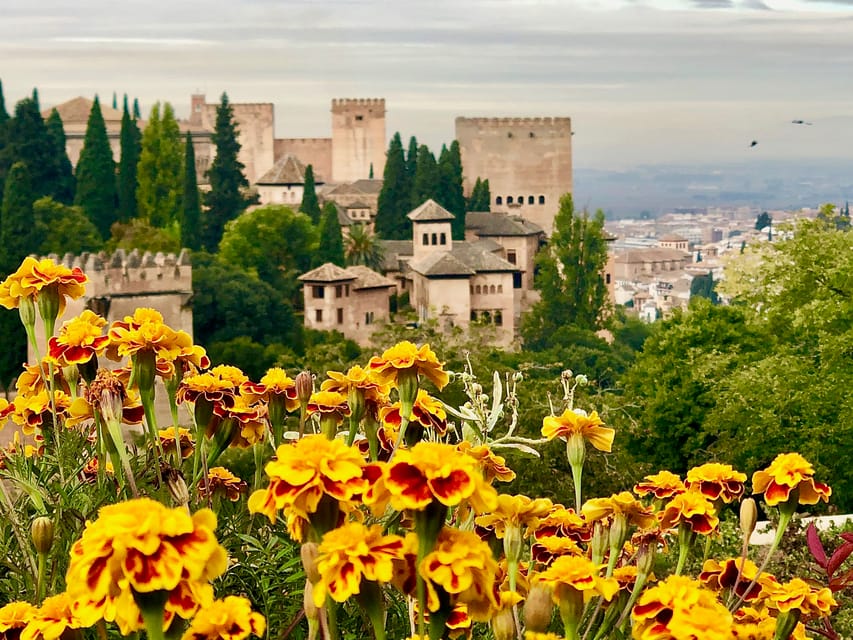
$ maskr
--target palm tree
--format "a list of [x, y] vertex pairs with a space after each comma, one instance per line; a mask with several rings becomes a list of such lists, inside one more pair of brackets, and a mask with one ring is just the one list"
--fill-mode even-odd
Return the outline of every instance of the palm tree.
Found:
[[384, 259], [383, 249], [376, 235], [363, 224], [352, 224], [349, 228], [349, 233], [345, 239], [345, 256], [347, 265], [363, 265], [377, 271], [381, 270]]

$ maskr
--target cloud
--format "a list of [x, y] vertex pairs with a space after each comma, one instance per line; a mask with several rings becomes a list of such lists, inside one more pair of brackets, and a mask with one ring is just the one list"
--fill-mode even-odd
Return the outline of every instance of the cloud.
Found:
[[731, 9], [735, 6], [732, 0], [691, 0], [692, 6], [699, 9]]

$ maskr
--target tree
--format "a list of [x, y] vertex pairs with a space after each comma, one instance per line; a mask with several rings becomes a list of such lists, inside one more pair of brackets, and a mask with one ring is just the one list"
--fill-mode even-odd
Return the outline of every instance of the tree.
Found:
[[38, 229], [33, 223], [33, 208], [34, 196], [28, 167], [22, 162], [17, 162], [11, 167], [6, 181], [0, 213], [0, 271], [6, 275], [13, 272], [27, 255], [38, 252], [41, 238]]
[[53, 253], [61, 256], [67, 253], [78, 255], [84, 252], [96, 252], [103, 248], [103, 241], [98, 231], [81, 207], [67, 205], [56, 201], [48, 196], [36, 200], [33, 204], [33, 214], [41, 241], [38, 253], [42, 255]]
[[15, 117], [7, 122], [5, 126], [6, 143], [0, 159], [0, 182], [14, 163], [19, 162], [26, 164], [29, 173], [34, 196], [54, 195], [59, 176], [55, 144], [40, 113], [37, 101], [27, 97], [17, 103], [15, 109]]
[[116, 212], [117, 198], [116, 188], [115, 165], [98, 99], [96, 95], [89, 117], [83, 146], [76, 169], [77, 185], [74, 204], [83, 208], [104, 239], [109, 238], [111, 225], [117, 220]]
[[443, 146], [438, 165], [439, 181], [437, 202], [456, 216], [452, 222], [452, 238], [458, 240], [463, 240], [465, 233], [465, 223], [466, 203], [463, 190], [463, 174], [460, 147], [458, 141], [454, 140], [448, 148]]
[[282, 299], [291, 301], [296, 305], [301, 304], [297, 276], [311, 269], [313, 256], [317, 246], [317, 229], [305, 214], [295, 212], [289, 208], [281, 205], [267, 205], [245, 213], [228, 224], [219, 247], [221, 262], [256, 275], [274, 288]]
[[207, 173], [211, 190], [205, 194], [204, 201], [207, 208], [202, 214], [202, 246], [211, 251], [215, 250], [221, 239], [227, 222], [236, 218], [253, 201], [241, 192], [249, 184], [243, 172], [244, 166], [238, 159], [238, 154], [241, 147], [237, 139], [238, 131], [234, 120], [232, 107], [229, 103], [227, 94], [223, 92], [220, 104], [217, 108], [215, 128], [212, 140], [216, 148], [216, 155]]
[[714, 304], [718, 304], [719, 298], [716, 292], [716, 283], [713, 277], [713, 273], [696, 275], [691, 282], [690, 289], [690, 298], [695, 296], [705, 298], [709, 300]]
[[466, 207], [467, 211], [486, 212], [490, 211], [490, 205], [491, 199], [488, 179], [482, 180], [478, 177], [476, 180]]
[[137, 120], [141, 119], [141, 112], [138, 100], [138, 98], [134, 98], [133, 105], [132, 115], [134, 120]]
[[131, 117], [125, 95], [120, 135], [120, 157], [118, 169], [118, 220], [125, 222], [140, 215], [136, 196], [137, 184], [137, 172], [141, 148], [141, 134], [136, 119]]
[[602, 274], [607, 260], [607, 248], [604, 236], [604, 215], [600, 209], [592, 217], [585, 211], [576, 215], [571, 194], [565, 194], [560, 201], [560, 209], [554, 220], [554, 230], [547, 247], [537, 255], [536, 262], [539, 272], [535, 285], [542, 296], [523, 320], [522, 329], [526, 344], [531, 343], [548, 344], [549, 340], [562, 325], [572, 325], [581, 329], [594, 330], [600, 327], [606, 306], [607, 288]]
[[305, 170], [303, 196], [299, 210], [309, 216], [315, 225], [320, 223], [321, 217], [321, 210], [316, 192], [313, 167], [310, 163]]
[[120, 248], [129, 251], [136, 249], [143, 253], [147, 251], [154, 253], [160, 252], [167, 253], [178, 253], [181, 248], [180, 230], [176, 224], [165, 228], [153, 227], [148, 220], [141, 218], [134, 218], [127, 222], [118, 222], [113, 225], [112, 236], [105, 247], [110, 253]]
[[2, 84], [2, 81], [0, 81], [0, 127], [10, 119], [10, 117], [5, 105], [5, 101]]
[[[405, 158], [407, 181], [408, 179], [407, 187], [410, 191], [414, 182], [417, 169], [419, 146], [418, 142], [415, 136], [411, 136], [409, 141]], [[409, 193], [408, 201], [411, 202], [411, 194]]]
[[322, 216], [319, 228], [319, 244], [314, 261], [316, 267], [329, 261], [341, 267], [346, 265], [341, 229], [338, 218], [337, 206], [332, 202], [328, 202], [323, 207]]
[[435, 199], [438, 195], [440, 182], [440, 175], [438, 165], [433, 154], [426, 145], [421, 145], [418, 150], [416, 170], [412, 186], [410, 205], [410, 210], [419, 206], [427, 200], [431, 198]]
[[376, 271], [382, 271], [384, 257], [382, 246], [379, 242], [377, 236], [368, 229], [367, 225], [361, 224], [352, 224], [349, 228], [349, 232], [344, 242], [344, 252], [347, 265], [364, 265]]
[[411, 222], [406, 218], [406, 214], [411, 210], [410, 206], [411, 199], [409, 190], [406, 186], [408, 182], [406, 164], [401, 139], [399, 133], [395, 133], [390, 143], [386, 156], [382, 187], [378, 199], [377, 214], [375, 222], [376, 233], [382, 238], [402, 240], [411, 238]]
[[138, 184], [136, 194], [140, 216], [148, 221], [153, 227], [164, 228], [176, 222], [180, 216], [184, 177], [184, 162], [181, 138], [172, 107], [168, 102], [164, 104], [161, 117], [159, 102], [152, 109], [148, 123], [142, 136], [142, 142], [137, 171], [137, 180]]
[[66, 138], [62, 121], [58, 112], [54, 107], [46, 123], [47, 130], [53, 145], [53, 152], [56, 164], [56, 180], [52, 196], [58, 201], [65, 204], [70, 204], [74, 201], [75, 181], [71, 163], [68, 157], [66, 149]]
[[184, 184], [182, 197], [183, 209], [180, 225], [181, 231], [181, 246], [194, 250], [200, 249], [199, 227], [201, 215], [198, 186], [197, 185], [194, 147], [192, 141], [191, 132], [186, 133], [184, 157], [185, 155]]

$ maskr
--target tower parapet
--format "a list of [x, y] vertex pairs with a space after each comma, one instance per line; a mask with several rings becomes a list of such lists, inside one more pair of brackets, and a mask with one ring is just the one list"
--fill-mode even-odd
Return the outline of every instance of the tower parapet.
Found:
[[386, 144], [385, 119], [385, 98], [334, 98], [331, 103], [332, 121], [332, 173], [331, 178], [333, 182], [349, 182], [369, 178], [372, 170], [374, 177], [380, 177], [384, 171]]

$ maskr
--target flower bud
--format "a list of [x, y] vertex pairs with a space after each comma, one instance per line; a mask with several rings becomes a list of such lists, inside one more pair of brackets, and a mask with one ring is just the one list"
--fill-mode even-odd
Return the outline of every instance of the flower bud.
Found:
[[491, 621], [491, 626], [493, 634], [495, 640], [513, 640], [516, 638], [515, 625], [511, 608], [505, 608], [498, 613]]
[[308, 371], [303, 371], [298, 374], [294, 380], [297, 398], [298, 398], [301, 404], [306, 406], [313, 392], [313, 375]]
[[189, 504], [189, 491], [185, 479], [179, 470], [170, 467], [164, 474], [166, 483], [170, 494], [176, 505], [182, 506]]
[[585, 441], [582, 435], [578, 433], [573, 433], [567, 439], [566, 444], [567, 458], [570, 466], [575, 467], [575, 466], [582, 467], [584, 463], [586, 448]]
[[561, 380], [563, 381], [567, 381], [572, 378], [573, 374], [573, 373], [570, 369], [566, 369], [561, 372]]
[[757, 521], [757, 508], [755, 500], [752, 498], [747, 498], [742, 501], [740, 508], [740, 529], [746, 539], [749, 539], [755, 529]]
[[517, 383], [522, 381], [524, 376], [521, 372], [514, 372], [513, 376], [512, 377], [513, 381]]
[[19, 307], [19, 315], [23, 325], [29, 330], [33, 330], [35, 326], [36, 318], [35, 304], [30, 296], [20, 298]]
[[54, 525], [51, 518], [45, 516], [41, 516], [34, 519], [31, 526], [31, 535], [34, 546], [36, 550], [39, 554], [45, 554], [49, 552], [52, 546], [54, 538]]
[[583, 374], [578, 374], [575, 379], [578, 385], [582, 386], [586, 386], [589, 382], [589, 381], [587, 376]]
[[59, 291], [58, 284], [51, 284], [41, 290], [38, 296], [38, 304], [39, 312], [46, 326], [52, 329], [55, 325], [56, 320], [59, 314], [62, 295]]
[[543, 584], [538, 584], [531, 587], [524, 605], [523, 610], [525, 628], [530, 631], [539, 632], [545, 632], [551, 621], [553, 610], [552, 594], [551, 589]]
[[320, 574], [317, 565], [317, 558], [319, 546], [316, 542], [307, 542], [302, 544], [300, 551], [302, 564], [309, 582], [313, 584], [320, 580]]
[[505, 530], [503, 541], [504, 553], [507, 560], [511, 563], [517, 564], [521, 556], [523, 542], [521, 528], [516, 524], [508, 524]]
[[314, 602], [313, 591], [313, 586], [310, 580], [306, 580], [303, 596], [303, 608], [308, 625], [308, 640], [316, 640], [320, 629], [319, 610]]

